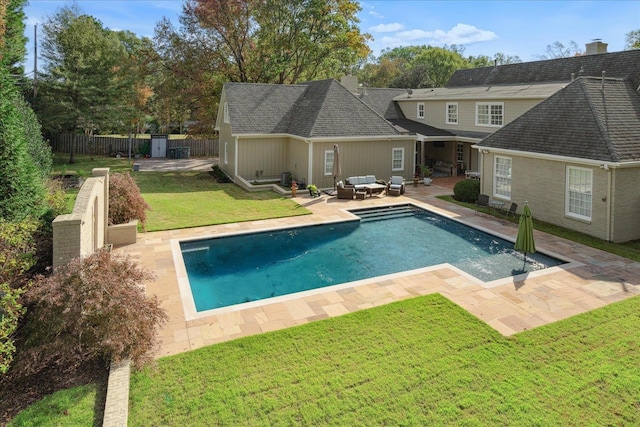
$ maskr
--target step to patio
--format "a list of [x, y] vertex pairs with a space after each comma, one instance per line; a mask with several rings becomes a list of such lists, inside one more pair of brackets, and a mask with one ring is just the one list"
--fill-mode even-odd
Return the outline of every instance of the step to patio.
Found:
[[366, 222], [382, 220], [394, 218], [413, 216], [415, 212], [415, 208], [410, 205], [402, 205], [398, 206], [382, 207], [364, 209], [353, 211], [351, 212], [361, 218], [361, 222]]

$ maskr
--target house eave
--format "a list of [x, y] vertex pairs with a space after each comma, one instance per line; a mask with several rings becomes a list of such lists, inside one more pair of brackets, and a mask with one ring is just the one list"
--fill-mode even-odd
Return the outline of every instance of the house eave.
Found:
[[341, 141], [384, 140], [388, 141], [395, 140], [400, 140], [415, 139], [415, 135], [394, 135], [358, 136], [314, 137], [308, 138], [290, 134], [233, 134], [231, 135], [238, 138], [247, 139], [281, 138], [289, 138], [309, 142], [332, 142]]
[[472, 145], [471, 148], [479, 150], [483, 154], [487, 154], [492, 153], [496, 154], [513, 155], [524, 157], [571, 163], [575, 163], [606, 168], [623, 168], [640, 167], [640, 161], [619, 162], [615, 162], [599, 160], [574, 157], [531, 152], [482, 146]]

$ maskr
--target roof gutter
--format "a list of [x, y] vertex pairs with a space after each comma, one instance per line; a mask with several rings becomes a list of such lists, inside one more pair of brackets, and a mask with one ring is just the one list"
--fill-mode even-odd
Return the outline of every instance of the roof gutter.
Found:
[[398, 135], [354, 136], [346, 137], [342, 136], [332, 137], [317, 137], [309, 138], [288, 134], [232, 134], [232, 136], [237, 138], [241, 137], [244, 139], [264, 139], [265, 137], [274, 138], [274, 137], [289, 138], [306, 142], [332, 142], [355, 141], [363, 141], [382, 140], [386, 141], [395, 140], [401, 140], [414, 139], [415, 135]]
[[476, 145], [472, 145], [471, 148], [479, 150], [483, 154], [493, 153], [497, 154], [514, 155], [525, 157], [556, 161], [578, 163], [593, 166], [597, 166], [607, 170], [610, 168], [619, 168], [640, 167], [640, 161], [624, 162], [614, 162], [565, 156], [530, 152], [508, 149], [504, 149], [491, 147], [487, 147]]

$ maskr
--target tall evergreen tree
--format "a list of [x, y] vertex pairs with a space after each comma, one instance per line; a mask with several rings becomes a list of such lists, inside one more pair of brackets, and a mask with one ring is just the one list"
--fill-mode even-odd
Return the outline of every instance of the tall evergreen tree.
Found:
[[[45, 129], [52, 133], [69, 132], [75, 135], [79, 132], [90, 134], [97, 130], [110, 131], [130, 129], [127, 123], [131, 116], [128, 105], [123, 105], [122, 101], [131, 89], [131, 75], [128, 71], [129, 59], [126, 49], [116, 33], [104, 28], [101, 23], [91, 16], [81, 14], [76, 6], [64, 8], [45, 22], [43, 28], [42, 57], [47, 61], [42, 76], [37, 104]], [[74, 150], [71, 149], [70, 163], [74, 163]]]

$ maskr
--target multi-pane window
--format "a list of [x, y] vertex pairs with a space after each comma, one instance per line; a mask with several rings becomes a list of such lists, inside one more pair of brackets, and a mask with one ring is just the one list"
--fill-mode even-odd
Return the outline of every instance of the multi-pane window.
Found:
[[510, 199], [511, 195], [511, 158], [499, 156], [496, 156], [494, 163], [494, 195], [498, 197]]
[[329, 176], [333, 174], [334, 152], [333, 150], [327, 150], [325, 151], [324, 162], [324, 175]]
[[227, 164], [228, 164], [228, 142], [224, 142], [224, 163]]
[[464, 161], [464, 144], [459, 142], [457, 144], [457, 160], [460, 164], [461, 163]]
[[446, 123], [449, 124], [458, 124], [458, 103], [447, 103], [446, 106]]
[[504, 107], [503, 103], [476, 103], [476, 125], [481, 126], [503, 126], [503, 111]]
[[392, 151], [392, 170], [395, 171], [399, 171], [404, 170], [404, 148], [393, 148]]
[[423, 103], [418, 103], [417, 106], [417, 118], [420, 119], [424, 119], [425, 117], [425, 104]]
[[592, 213], [592, 170], [589, 169], [579, 168], [567, 166], [566, 190], [566, 214], [577, 218], [590, 220]]
[[228, 103], [225, 102], [223, 106], [223, 118], [225, 123], [229, 123], [230, 122], [229, 115], [228, 107]]

